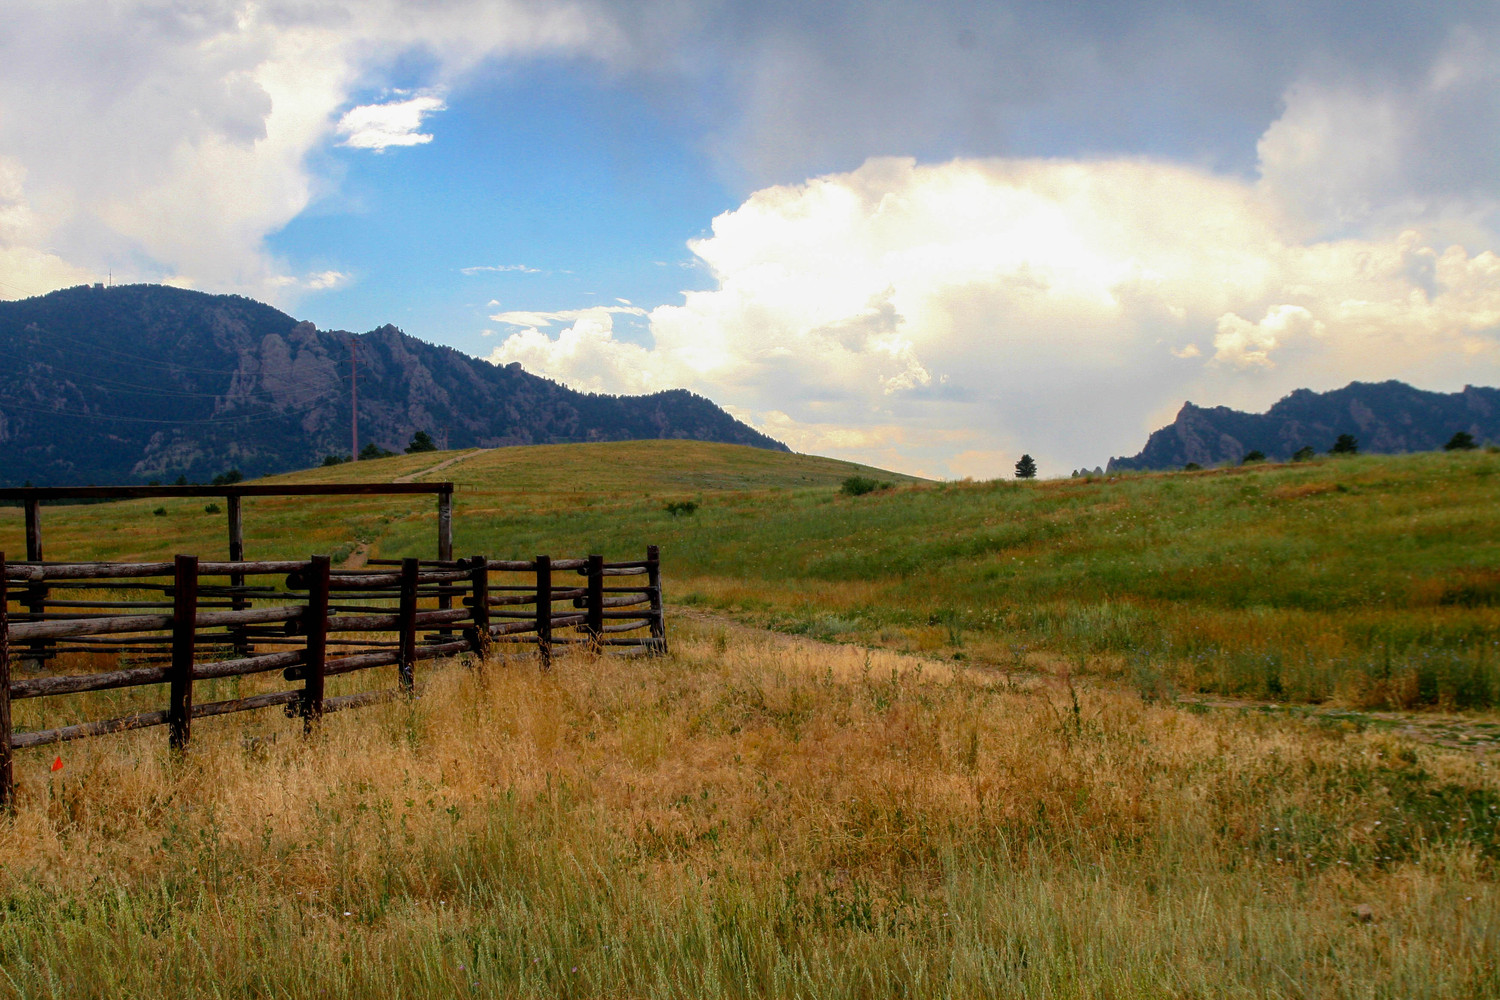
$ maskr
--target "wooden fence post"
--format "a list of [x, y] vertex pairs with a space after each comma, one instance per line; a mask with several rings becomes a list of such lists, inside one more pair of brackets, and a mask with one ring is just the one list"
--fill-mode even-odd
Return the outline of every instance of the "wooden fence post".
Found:
[[[228, 557], [230, 562], [242, 562], [244, 558], [243, 528], [241, 498], [238, 494], [230, 493], [226, 495], [228, 537]], [[234, 626], [230, 630], [234, 637], [235, 654], [245, 658], [251, 654], [251, 644], [247, 641], [244, 626]], [[249, 600], [237, 593], [231, 597], [231, 609], [242, 610], [250, 606]], [[245, 586], [246, 576], [242, 573], [231, 573], [229, 577], [230, 586], [236, 588]]]
[[402, 562], [398, 616], [399, 646], [398, 678], [401, 689], [410, 695], [414, 690], [414, 670], [416, 659], [416, 636], [415, 619], [417, 607], [418, 559], [405, 557]]
[[649, 627], [651, 636], [654, 641], [654, 651], [659, 654], [665, 654], [667, 650], [664, 616], [663, 597], [661, 587], [659, 547], [651, 544], [647, 549], [647, 571], [650, 607]]
[[[40, 501], [34, 497], [24, 500], [25, 532], [28, 561], [41, 563], [44, 559], [40, 519]], [[45, 601], [49, 595], [45, 582], [38, 582], [26, 587], [26, 602], [30, 613], [38, 617], [45, 612]], [[45, 662], [47, 644], [45, 640], [37, 640], [28, 646], [32, 669], [39, 670]]]
[[488, 575], [488, 561], [486, 557], [476, 555], [471, 558], [471, 585], [470, 589], [471, 613], [474, 624], [473, 644], [481, 666], [488, 660], [491, 650], [490, 617]]
[[587, 585], [585, 631], [591, 651], [600, 651], [603, 623], [603, 565], [604, 557], [600, 555], [588, 555], [587, 560], [586, 571]]
[[11, 678], [8, 633], [8, 592], [5, 574], [5, 555], [0, 551], [0, 812], [12, 810], [14, 803], [13, 753], [11, 746], [12, 722], [10, 700], [10, 690]]
[[198, 578], [197, 556], [177, 555], [175, 559], [172, 661], [170, 670], [169, 743], [174, 750], [182, 750], [189, 742], [192, 705], [192, 677], [195, 654]]
[[541, 669], [550, 670], [552, 663], [552, 632], [551, 628], [552, 596], [550, 556], [538, 555], [535, 560], [536, 582], [536, 627]]
[[[451, 562], [453, 558], [452, 531], [452, 494], [450, 490], [438, 493], [438, 561]], [[449, 585], [445, 583], [438, 583], [439, 592], [438, 607], [442, 610], [452, 609], [452, 600]], [[439, 633], [445, 637], [451, 637], [453, 633], [450, 628], [442, 628]]]
[[307, 571], [308, 603], [305, 614], [306, 644], [305, 650], [304, 685], [301, 697], [301, 712], [304, 722], [304, 734], [309, 734], [322, 716], [323, 712], [330, 586], [330, 558], [326, 556], [312, 556]]

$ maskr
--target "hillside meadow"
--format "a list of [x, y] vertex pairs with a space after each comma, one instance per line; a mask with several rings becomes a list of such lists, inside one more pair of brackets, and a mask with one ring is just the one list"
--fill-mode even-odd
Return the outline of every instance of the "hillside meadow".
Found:
[[[1477, 731], [1496, 699], [1496, 455], [1424, 455], [1019, 484], [921, 482], [823, 459], [680, 441], [476, 452], [432, 476], [456, 481], [456, 551], [503, 558], [663, 548], [672, 653], [649, 661], [566, 656], [547, 674], [528, 658], [421, 667], [419, 699], [330, 716], [311, 739], [277, 711], [201, 721], [189, 752], [174, 756], [154, 729], [20, 753], [18, 809], [0, 822], [0, 999], [101, 996], [366, 997], [1451, 997], [1500, 995], [1500, 779], [1492, 753], [1412, 743], [1354, 716], [1209, 706], [1204, 693], [1365, 706], [1463, 709]], [[246, 546], [251, 557], [432, 555], [435, 505], [428, 498], [245, 501]], [[225, 520], [197, 499], [44, 508], [51, 559], [221, 553]], [[18, 703], [23, 727], [144, 707], [157, 690]], [[436, 453], [316, 470], [286, 481], [390, 480], [460, 456]], [[0, 550], [22, 551], [20, 511], [0, 509]], [[838, 484], [857, 473], [892, 485], [861, 497], [841, 495]]]
[[[1206, 471], [1029, 482], [932, 483], [824, 459], [699, 442], [629, 442], [501, 449], [474, 454], [433, 476], [455, 482], [455, 552], [504, 558], [595, 551], [621, 556], [661, 544], [670, 600], [719, 611], [777, 630], [1020, 669], [1048, 668], [1109, 675], [1162, 694], [1202, 693], [1372, 708], [1488, 708], [1500, 701], [1500, 455], [1485, 452], [1356, 457]], [[434, 553], [433, 501], [423, 498], [357, 498], [335, 502], [246, 500], [247, 552], [253, 557], [297, 557], [313, 551], [391, 557]], [[44, 520], [49, 558], [144, 558], [180, 551], [222, 552], [224, 515], [206, 515], [202, 503], [184, 500], [45, 509]], [[430, 453], [314, 470], [279, 480], [313, 482], [409, 476], [459, 453]], [[19, 510], [0, 511], [0, 547], [24, 552]], [[891, 482], [891, 488], [852, 498], [836, 488], [850, 474]], [[672, 515], [667, 503], [696, 502], [692, 515]]]

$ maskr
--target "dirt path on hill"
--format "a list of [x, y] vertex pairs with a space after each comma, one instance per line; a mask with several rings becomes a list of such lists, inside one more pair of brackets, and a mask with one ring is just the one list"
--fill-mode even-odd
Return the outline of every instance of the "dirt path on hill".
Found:
[[453, 465], [493, 449], [475, 448], [464, 453], [447, 459], [431, 467], [399, 477], [393, 478], [392, 483], [410, 483], [415, 481], [419, 478], [445, 469]]
[[[1408, 712], [1363, 710], [1332, 706], [1289, 704], [1212, 696], [1188, 696], [1177, 699], [1176, 704], [1191, 711], [1255, 712], [1298, 719], [1314, 724], [1354, 730], [1372, 729], [1392, 734], [1414, 742], [1484, 757], [1500, 753], [1500, 719], [1435, 712]], [[725, 614], [694, 608], [669, 606], [669, 618], [680, 618], [724, 630], [727, 634], [790, 645], [808, 645], [847, 649], [847, 645], [771, 630], [741, 622]], [[1025, 676], [1038, 680], [1053, 676], [1042, 670], [1029, 670], [977, 660], [966, 660], [965, 665], [970, 668]], [[1080, 683], [1119, 687], [1117, 683], [1084, 676], [1073, 678]]]

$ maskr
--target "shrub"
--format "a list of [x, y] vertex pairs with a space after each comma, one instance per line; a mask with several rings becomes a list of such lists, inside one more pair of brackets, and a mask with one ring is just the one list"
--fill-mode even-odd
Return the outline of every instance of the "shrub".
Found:
[[1352, 455], [1358, 453], [1358, 441], [1353, 435], [1345, 433], [1339, 435], [1334, 444], [1330, 449], [1330, 454], [1343, 455]]
[[394, 453], [383, 448], [370, 441], [359, 451], [359, 460], [364, 461], [378, 459], [388, 457], [392, 457]]
[[1459, 431], [1443, 446], [1446, 451], [1465, 451], [1477, 449], [1478, 445], [1471, 433]]
[[1311, 460], [1316, 454], [1315, 450], [1310, 446], [1304, 445], [1295, 452], [1292, 457], [1293, 461], [1298, 462]]
[[847, 478], [841, 483], [840, 492], [845, 495], [858, 496], [867, 494], [882, 488], [880, 483], [870, 478], [856, 475]]
[[350, 461], [350, 456], [346, 455], [329, 454], [324, 457], [321, 464], [325, 467], [335, 466]]
[[1015, 477], [1019, 479], [1032, 479], [1036, 477], [1037, 473], [1037, 468], [1034, 459], [1028, 454], [1023, 454], [1016, 464], [1015, 469]]
[[235, 484], [243, 480], [243, 475], [237, 468], [233, 468], [222, 473], [215, 475], [212, 480], [212, 486], [222, 486]]
[[1245, 454], [1241, 464], [1246, 464], [1265, 461], [1266, 457], [1264, 453], [1258, 449], [1254, 449]]
[[430, 436], [426, 431], [418, 430], [404, 450], [408, 454], [436, 451], [437, 447]]
[[153, 515], [160, 517], [166, 516], [167, 512], [166, 508], [164, 506], [160, 506], [152, 511]]
[[1203, 468], [1199, 463], [1193, 462], [1189, 462], [1184, 465], [1183, 470], [1186, 471], [1199, 471]]
[[221, 512], [220, 506], [216, 503], [207, 503], [204, 508], [205, 513], [212, 514], [217, 514]]
[[676, 501], [668, 502], [664, 508], [671, 516], [676, 517], [680, 515], [689, 516], [693, 515], [698, 508], [698, 504], [694, 501]]

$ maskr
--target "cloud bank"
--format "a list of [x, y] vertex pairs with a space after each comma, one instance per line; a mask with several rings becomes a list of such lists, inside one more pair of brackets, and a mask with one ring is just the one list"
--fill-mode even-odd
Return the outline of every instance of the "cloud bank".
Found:
[[[490, 357], [596, 390], [633, 391], [683, 384], [731, 404], [737, 413], [796, 447], [933, 475], [1002, 476], [1023, 450], [1037, 456], [1047, 475], [1134, 451], [1185, 399], [1261, 408], [1294, 387], [1396, 377], [1446, 389], [1500, 377], [1500, 260], [1494, 252], [1495, 181], [1441, 191], [1416, 167], [1405, 182], [1384, 162], [1358, 171], [1344, 141], [1347, 131], [1413, 159], [1403, 137], [1441, 90], [1433, 76], [1405, 95], [1365, 94], [1360, 116], [1324, 110], [1351, 97], [1308, 85], [1290, 93], [1285, 114], [1264, 133], [1260, 177], [1244, 178], [1151, 159], [960, 159], [923, 165], [910, 158], [874, 158], [852, 171], [758, 191], [689, 246], [717, 284], [650, 313], [651, 348], [615, 339], [607, 312], [587, 311], [554, 339], [532, 328], [501, 343]], [[1372, 117], [1392, 123], [1386, 130], [1360, 131], [1358, 122]]]
[[[169, 281], [291, 304], [298, 292], [330, 287], [327, 274], [295, 275], [265, 251], [264, 240], [300, 214], [326, 184], [308, 163], [312, 152], [336, 143], [373, 152], [429, 142], [433, 135], [420, 131], [424, 118], [442, 109], [445, 85], [484, 60], [569, 52], [607, 60], [620, 43], [608, 23], [581, 3], [520, 0], [447, 0], [439, 5], [402, 0], [338, 1], [303, 4], [103, 2], [72, 0], [41, 5], [0, 0], [0, 238], [0, 295], [15, 297], [102, 277], [112, 267], [116, 279]], [[390, 63], [414, 51], [433, 63], [431, 91], [404, 99], [349, 107], [360, 92], [382, 92]]]

